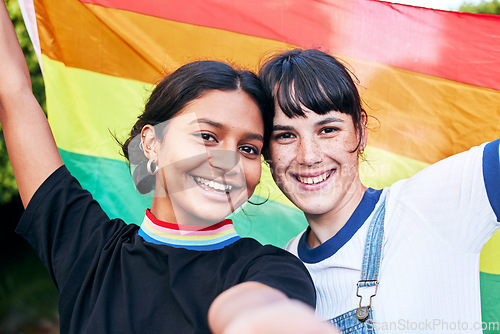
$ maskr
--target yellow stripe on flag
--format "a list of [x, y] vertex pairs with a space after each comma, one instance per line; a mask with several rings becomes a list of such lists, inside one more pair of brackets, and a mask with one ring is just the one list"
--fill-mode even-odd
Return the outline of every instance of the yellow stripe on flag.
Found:
[[[146, 99], [150, 93], [152, 86], [138, 81], [114, 77], [84, 70], [66, 67], [61, 63], [43, 56], [43, 64], [47, 97], [47, 106], [50, 111], [49, 120], [58, 147], [70, 152], [87, 155], [122, 160], [119, 147], [111, 134], [117, 135], [119, 139], [123, 139], [130, 130], [138, 115], [142, 112]], [[111, 92], [108, 87], [114, 87]], [[73, 84], [78, 81], [78, 85]]]
[[408, 178], [429, 165], [429, 163], [406, 157], [374, 147], [368, 146], [365, 150], [365, 161], [360, 161], [360, 173], [361, 179], [364, 185], [376, 189], [380, 189], [384, 187], [392, 185], [395, 182], [402, 179]]
[[378, 121], [369, 118], [369, 125], [372, 129], [368, 134], [369, 145], [421, 161], [432, 163], [486, 142], [497, 139], [500, 132], [500, 91], [474, 86], [371, 62], [345, 58], [353, 69], [361, 84], [360, 93], [367, 106], [368, 115], [375, 116]]
[[500, 275], [500, 230], [497, 230], [496, 232], [485, 245], [481, 253], [480, 266], [480, 271], [487, 273], [493, 274]]

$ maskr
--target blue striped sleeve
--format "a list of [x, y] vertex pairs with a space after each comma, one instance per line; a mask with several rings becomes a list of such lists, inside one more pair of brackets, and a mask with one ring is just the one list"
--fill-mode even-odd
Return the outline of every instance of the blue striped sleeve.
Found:
[[483, 174], [486, 190], [488, 197], [490, 203], [496, 216], [498, 221], [500, 222], [500, 155], [499, 150], [500, 138], [496, 140], [487, 144], [484, 149], [483, 158]]

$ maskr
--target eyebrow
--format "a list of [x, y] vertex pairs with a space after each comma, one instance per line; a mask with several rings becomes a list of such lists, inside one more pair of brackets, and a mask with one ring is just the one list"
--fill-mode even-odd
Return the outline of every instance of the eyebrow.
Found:
[[[219, 129], [224, 129], [225, 127], [224, 125], [218, 122], [216, 122], [206, 118], [196, 118], [198, 119], [192, 121], [190, 124], [191, 125], [195, 123], [201, 123], [209, 125], [215, 127]], [[264, 137], [261, 135], [256, 133], [248, 132], [244, 135], [249, 139], [252, 139], [264, 142]]]
[[[320, 126], [331, 123], [340, 122], [345, 122], [342, 119], [334, 117], [328, 117], [316, 123], [315, 122], [315, 126]], [[278, 124], [273, 126], [272, 131], [289, 131], [294, 129], [294, 127], [292, 126], [282, 125]]]
[[344, 122], [345, 121], [339, 118], [333, 117], [329, 117], [327, 118], [322, 120], [316, 123], [316, 126], [319, 126], [324, 125], [330, 123], [340, 122]]
[[258, 140], [259, 141], [264, 142], [264, 137], [262, 135], [254, 133], [247, 133], [246, 136], [250, 139]]
[[280, 124], [276, 125], [273, 125], [272, 131], [284, 131], [293, 130], [293, 127], [291, 126], [279, 125]]
[[224, 128], [224, 125], [220, 123], [216, 122], [206, 118], [198, 118], [189, 123], [189, 125], [191, 125], [197, 123], [202, 123], [207, 124], [220, 129]]

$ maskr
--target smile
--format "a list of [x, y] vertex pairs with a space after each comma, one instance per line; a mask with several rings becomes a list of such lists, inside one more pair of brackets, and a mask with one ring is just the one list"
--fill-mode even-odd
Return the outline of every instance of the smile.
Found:
[[303, 177], [295, 174], [295, 178], [301, 183], [309, 185], [313, 185], [321, 183], [328, 179], [332, 173], [333, 169], [328, 171], [322, 174], [312, 177]]
[[232, 185], [225, 185], [218, 182], [200, 177], [193, 177], [196, 183], [202, 188], [211, 190], [215, 192], [222, 193], [230, 193], [233, 187]]

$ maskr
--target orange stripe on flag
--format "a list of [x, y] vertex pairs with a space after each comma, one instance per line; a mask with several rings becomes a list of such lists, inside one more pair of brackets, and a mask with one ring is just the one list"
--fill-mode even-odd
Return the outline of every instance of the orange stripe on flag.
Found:
[[68, 66], [89, 70], [95, 72], [151, 83], [161, 79], [165, 70], [170, 71], [189, 61], [207, 59], [235, 62], [241, 67], [257, 70], [259, 60], [270, 50], [282, 50], [291, 47], [285, 43], [236, 33], [229, 31], [197, 26], [153, 17], [125, 11], [84, 4], [77, 1], [64, 1], [58, 2], [45, 0], [37, 14], [45, 18], [39, 22], [40, 36], [43, 54]]
[[280, 41], [307, 48], [320, 46], [331, 53], [367, 60], [464, 83], [496, 89], [500, 89], [500, 67], [496, 66], [500, 55], [500, 41], [500, 17], [496, 15], [473, 15], [466, 13], [446, 12], [376, 1], [360, 0], [347, 0], [327, 2], [306, 0], [283, 1], [269, 0], [238, 1], [202, 0], [181, 1], [127, 0], [80, 0], [84, 2], [141, 13], [170, 20], [226, 30]]

